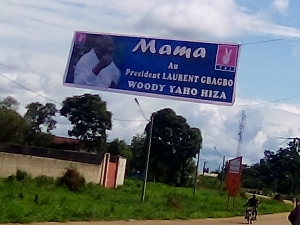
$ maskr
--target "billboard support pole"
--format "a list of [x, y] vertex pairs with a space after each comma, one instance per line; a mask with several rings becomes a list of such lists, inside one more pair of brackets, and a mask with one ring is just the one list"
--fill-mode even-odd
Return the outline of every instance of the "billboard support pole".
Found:
[[235, 190], [234, 193], [233, 202], [232, 213], [234, 210], [235, 206], [236, 192]]
[[145, 175], [143, 183], [142, 194], [141, 199], [143, 203], [145, 199], [146, 189], [148, 174], [149, 163], [150, 153], [151, 145], [152, 133], [153, 127], [153, 123], [154, 117], [153, 119], [153, 115], [152, 113], [150, 120], [150, 128], [148, 144], [147, 153], [146, 162], [145, 171]]

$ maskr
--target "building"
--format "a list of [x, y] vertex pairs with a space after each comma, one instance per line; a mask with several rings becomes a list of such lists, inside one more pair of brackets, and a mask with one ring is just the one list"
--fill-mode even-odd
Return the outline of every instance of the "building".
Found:
[[73, 138], [64, 137], [58, 136], [53, 136], [53, 142], [57, 144], [61, 144], [65, 143], [72, 144], [79, 144], [80, 142], [80, 140]]

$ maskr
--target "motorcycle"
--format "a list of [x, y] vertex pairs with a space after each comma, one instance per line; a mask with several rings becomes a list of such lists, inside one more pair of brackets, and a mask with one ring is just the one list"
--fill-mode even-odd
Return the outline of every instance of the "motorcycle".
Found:
[[248, 223], [248, 224], [252, 224], [255, 219], [255, 215], [256, 217], [255, 213], [255, 209], [254, 207], [251, 207], [247, 208], [246, 218]]

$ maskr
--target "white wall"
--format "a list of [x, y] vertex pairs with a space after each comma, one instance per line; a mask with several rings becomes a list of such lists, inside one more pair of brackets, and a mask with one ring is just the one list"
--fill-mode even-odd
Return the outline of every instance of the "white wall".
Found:
[[116, 186], [120, 186], [124, 184], [124, 179], [125, 175], [126, 165], [127, 159], [122, 157], [119, 157], [119, 161], [117, 169], [117, 175]]
[[19, 169], [27, 172], [34, 177], [41, 175], [45, 175], [53, 177], [59, 177], [63, 175], [67, 168], [71, 165], [78, 169], [78, 172], [84, 176], [87, 182], [100, 183], [102, 165], [96, 165], [70, 161], [39, 157], [35, 156], [14, 154], [8, 153], [0, 152], [0, 177], [7, 177], [16, 174], [17, 169]]

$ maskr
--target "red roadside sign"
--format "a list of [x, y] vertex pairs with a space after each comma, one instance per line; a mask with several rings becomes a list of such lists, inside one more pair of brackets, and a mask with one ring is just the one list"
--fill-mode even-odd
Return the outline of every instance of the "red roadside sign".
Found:
[[228, 191], [228, 196], [231, 197], [235, 197], [240, 187], [241, 178], [242, 170], [242, 156], [240, 156], [233, 159], [229, 160], [227, 167], [226, 182], [226, 187]]

